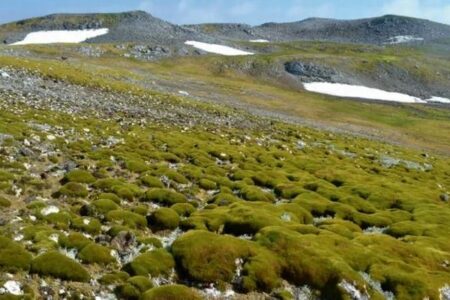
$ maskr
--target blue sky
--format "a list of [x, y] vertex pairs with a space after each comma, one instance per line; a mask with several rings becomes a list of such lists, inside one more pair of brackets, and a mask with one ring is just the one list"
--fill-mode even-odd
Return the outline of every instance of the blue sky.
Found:
[[242, 22], [254, 25], [270, 21], [280, 22], [300, 20], [311, 16], [347, 19], [369, 17], [387, 14], [398, 14], [430, 19], [436, 21], [450, 24], [450, 0], [0, 0], [0, 23], [53, 13], [66, 12], [116, 12], [132, 10], [145, 10], [156, 16], [175, 23], [181, 24], [211, 22]]

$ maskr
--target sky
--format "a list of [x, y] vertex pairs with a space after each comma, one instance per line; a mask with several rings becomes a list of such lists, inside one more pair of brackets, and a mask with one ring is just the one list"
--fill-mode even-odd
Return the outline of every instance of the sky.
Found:
[[217, 22], [245, 23], [255, 25], [267, 22], [281, 22], [296, 21], [311, 17], [319, 17], [343, 19], [352, 19], [379, 16], [386, 14], [396, 14], [417, 17], [450, 24], [450, 0], [0, 0], [0, 23], [4, 23], [54, 13], [117, 12], [136, 10], [145, 10], [153, 15], [176, 24], [187, 24]]

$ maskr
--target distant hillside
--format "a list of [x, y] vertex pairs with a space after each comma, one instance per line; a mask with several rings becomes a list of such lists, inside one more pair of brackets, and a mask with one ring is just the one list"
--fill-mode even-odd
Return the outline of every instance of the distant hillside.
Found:
[[193, 25], [187, 26], [206, 34], [216, 34], [222, 38], [237, 39], [245, 39], [247, 40], [259, 38], [274, 41], [317, 40], [340, 42], [377, 44], [416, 41], [432, 41], [445, 38], [450, 38], [450, 26], [426, 20], [392, 15], [387, 15], [382, 17], [354, 20], [340, 20], [317, 18], [311, 18], [301, 21], [289, 23], [268, 23], [258, 26], [253, 27], [245, 24], [207, 24]]
[[110, 29], [108, 34], [88, 41], [91, 42], [107, 43], [126, 42], [153, 43], [165, 45], [181, 44], [187, 40], [195, 40], [209, 42], [226, 42], [232, 40], [241, 40], [266, 39], [270, 41], [281, 41], [314, 40], [353, 43], [380, 44], [414, 42], [442, 41], [450, 38], [450, 26], [426, 20], [400, 16], [390, 15], [374, 18], [354, 20], [340, 20], [316, 18], [312, 18], [301, 21], [288, 23], [268, 23], [257, 26], [252, 26], [244, 24], [203, 24], [178, 26], [157, 18], [143, 11], [124, 12], [126, 13], [104, 14], [57, 14], [10, 23], [0, 26], [0, 39], [7, 44], [23, 39], [27, 33], [43, 30], [60, 30], [93, 29], [105, 27]]
[[111, 43], [112, 42], [135, 42], [158, 43], [168, 43], [178, 41], [184, 41], [188, 39], [198, 39], [205, 40], [205, 37], [191, 29], [166, 22], [142, 11], [129, 12], [112, 14], [56, 14], [43, 17], [30, 19], [7, 24], [0, 26], [0, 38], [7, 44], [21, 40], [27, 33], [44, 30], [68, 30], [95, 29], [105, 27], [111, 29], [107, 35], [91, 40], [93, 42]]

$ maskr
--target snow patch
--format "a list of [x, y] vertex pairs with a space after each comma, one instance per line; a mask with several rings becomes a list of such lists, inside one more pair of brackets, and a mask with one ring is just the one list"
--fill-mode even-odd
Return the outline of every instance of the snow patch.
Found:
[[79, 30], [68, 31], [70, 30], [46, 31], [39, 31], [30, 33], [21, 41], [11, 44], [12, 45], [42, 44], [65, 43], [80, 43], [92, 38], [93, 38], [107, 34], [110, 30], [107, 28], [103, 28], [99, 29]]
[[432, 97], [431, 98], [426, 100], [428, 102], [443, 103], [450, 104], [450, 99], [441, 97], [434, 96]]
[[50, 206], [46, 207], [41, 210], [41, 214], [44, 216], [45, 216], [55, 213], [59, 213], [59, 211], [60, 211], [58, 207], [54, 206]]
[[267, 43], [271, 42], [265, 39], [253, 39], [255, 40], [250, 40], [250, 42], [255, 43]]
[[343, 84], [338, 83], [318, 82], [313, 82], [311, 83], [304, 83], [304, 87], [307, 91], [330, 95], [341, 97], [356, 98], [377, 100], [398, 102], [407, 103], [427, 103], [427, 101], [421, 99], [416, 97], [400, 93], [390, 92], [378, 89], [362, 86]]
[[387, 44], [398, 44], [411, 42], [422, 41], [425, 39], [421, 37], [417, 37], [409, 35], [399, 35], [401, 36], [396, 36], [389, 38]]
[[204, 51], [206, 52], [229, 56], [230, 56], [253, 55], [255, 53], [248, 52], [227, 46], [220, 45], [216, 44], [212, 44], [194, 41], [186, 41], [185, 44]]

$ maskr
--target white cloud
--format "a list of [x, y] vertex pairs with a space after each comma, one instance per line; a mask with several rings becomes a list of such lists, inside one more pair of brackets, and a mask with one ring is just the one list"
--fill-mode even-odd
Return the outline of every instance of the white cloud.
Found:
[[437, 0], [392, 0], [383, 5], [381, 10], [381, 14], [395, 14], [414, 17], [428, 19], [444, 23], [450, 24], [450, 5], [447, 1]]

